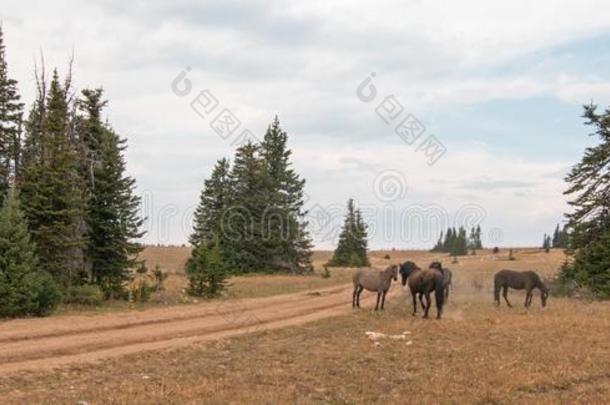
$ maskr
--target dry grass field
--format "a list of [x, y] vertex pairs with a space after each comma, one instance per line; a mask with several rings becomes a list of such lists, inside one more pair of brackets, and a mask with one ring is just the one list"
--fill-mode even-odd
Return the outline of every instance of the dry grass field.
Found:
[[[251, 324], [227, 326], [228, 320], [210, 312], [214, 303], [203, 303], [111, 315], [79, 316], [57, 316], [40, 320], [11, 321], [0, 324], [0, 397], [3, 403], [73, 403], [82, 400], [92, 403], [318, 403], [322, 402], [343, 403], [467, 402], [506, 403], [529, 401], [537, 403], [607, 403], [610, 396], [610, 303], [551, 297], [547, 308], [541, 308], [538, 293], [530, 310], [523, 308], [524, 293], [510, 292], [514, 308], [492, 306], [491, 275], [500, 268], [533, 269], [550, 278], [564, 259], [560, 250], [546, 254], [537, 249], [517, 249], [514, 261], [507, 261], [507, 250], [495, 255], [483, 250], [452, 265], [447, 257], [441, 258], [454, 272], [455, 286], [441, 321], [412, 318], [407, 294], [395, 283], [383, 314], [372, 311], [372, 294], [368, 293], [360, 311], [351, 310], [350, 270], [332, 269], [331, 279], [314, 276], [255, 276], [234, 278], [227, 303], [238, 301], [257, 317], [261, 327], [253, 328]], [[372, 252], [374, 268], [410, 258], [423, 264], [440, 257], [426, 252]], [[382, 339], [376, 344], [364, 335], [368, 330], [396, 336], [404, 333], [405, 339]], [[315, 254], [316, 272], [329, 255], [325, 251]], [[63, 365], [62, 358], [74, 360]]]

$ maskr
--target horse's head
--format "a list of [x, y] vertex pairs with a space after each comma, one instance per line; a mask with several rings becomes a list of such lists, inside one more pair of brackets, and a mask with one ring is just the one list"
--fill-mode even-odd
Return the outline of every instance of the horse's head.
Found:
[[434, 269], [438, 270], [442, 272], [443, 270], [441, 262], [437, 261], [433, 261], [429, 266], [430, 269]]
[[392, 279], [395, 281], [397, 281], [398, 267], [397, 265], [392, 265], [390, 268]]
[[408, 277], [416, 270], [420, 270], [420, 269], [415, 263], [411, 261], [407, 261], [400, 266], [401, 282], [403, 286], [406, 285]]

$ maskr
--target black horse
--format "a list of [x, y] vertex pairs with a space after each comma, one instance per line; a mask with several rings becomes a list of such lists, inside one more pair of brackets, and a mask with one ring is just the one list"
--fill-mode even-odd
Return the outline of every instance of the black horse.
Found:
[[[415, 316], [417, 307], [416, 295], [419, 294], [419, 299], [424, 311], [424, 318], [428, 318], [428, 313], [431, 305], [430, 294], [434, 290], [437, 310], [437, 319], [441, 318], [444, 300], [443, 274], [439, 270], [432, 268], [422, 270], [413, 261], [407, 261], [400, 266], [400, 270], [402, 285], [406, 285], [408, 280], [413, 302], [413, 311], [412, 315]], [[423, 301], [423, 296], [426, 296], [426, 305]]]
[[439, 270], [443, 273], [443, 283], [445, 298], [444, 296], [445, 304], [448, 300], [450, 287], [452, 289], [452, 274], [451, 270], [442, 266], [441, 262], [437, 261], [431, 263], [429, 267]]
[[494, 299], [497, 306], [500, 306], [500, 290], [503, 290], [503, 296], [508, 306], [512, 307], [507, 298], [508, 287], [519, 290], [526, 289], [525, 307], [530, 307], [533, 295], [532, 290], [537, 287], [541, 293], [541, 302], [543, 307], [545, 306], [549, 293], [549, 289], [542, 281], [538, 274], [533, 271], [522, 271], [502, 270], [494, 275]]

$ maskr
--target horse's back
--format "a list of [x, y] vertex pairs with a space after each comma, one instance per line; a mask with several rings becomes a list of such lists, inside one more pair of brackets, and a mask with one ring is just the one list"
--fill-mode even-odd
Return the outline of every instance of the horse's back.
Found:
[[438, 270], [432, 269], [424, 269], [409, 277], [409, 286], [412, 292], [420, 292], [425, 293], [433, 289], [435, 282], [437, 278], [443, 278], [443, 276]]
[[533, 283], [535, 284], [539, 277], [537, 273], [533, 271], [517, 271], [505, 269], [496, 273], [494, 277], [494, 281], [495, 285], [503, 287], [505, 286], [510, 287], [516, 289], [522, 289]]

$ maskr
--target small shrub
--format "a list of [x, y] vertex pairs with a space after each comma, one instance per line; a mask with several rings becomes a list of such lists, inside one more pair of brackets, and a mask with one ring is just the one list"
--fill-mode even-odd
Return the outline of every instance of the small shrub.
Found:
[[153, 271], [153, 275], [155, 282], [155, 291], [162, 291], [166, 288], [164, 288], [164, 283], [168, 276], [168, 273], [163, 271], [162, 270], [159, 265], [156, 265], [154, 270]]
[[102, 290], [96, 285], [87, 284], [80, 286], [72, 286], [67, 288], [64, 293], [63, 302], [67, 304], [74, 304], [92, 306], [99, 306], [103, 302], [104, 294]]
[[143, 262], [141, 262], [137, 268], [136, 271], [136, 273], [142, 275], [147, 273], [148, 271], [148, 269], [145, 263]]
[[321, 277], [325, 279], [327, 279], [331, 277], [331, 274], [327, 266], [324, 266], [324, 270], [321, 274]]
[[155, 289], [155, 287], [150, 285], [145, 278], [140, 278], [131, 285], [129, 289], [129, 301], [134, 303], [137, 302], [145, 302], [149, 301], [152, 293]]
[[384, 259], [388, 260], [392, 259], [391, 258], [389, 254], [386, 254], [384, 257]]
[[219, 296], [226, 287], [226, 279], [229, 275], [225, 265], [221, 259], [220, 255], [220, 251], [217, 244], [209, 248], [201, 244], [193, 250], [192, 255], [187, 262], [185, 270], [189, 283], [187, 291], [190, 295], [201, 297], [211, 298]]
[[516, 259], [513, 254], [513, 250], [511, 249], [510, 248], [509, 253], [508, 260], [511, 261], [515, 261]]
[[497, 254], [501, 251], [500, 250], [497, 246], [493, 248], [492, 252], [493, 254]]

